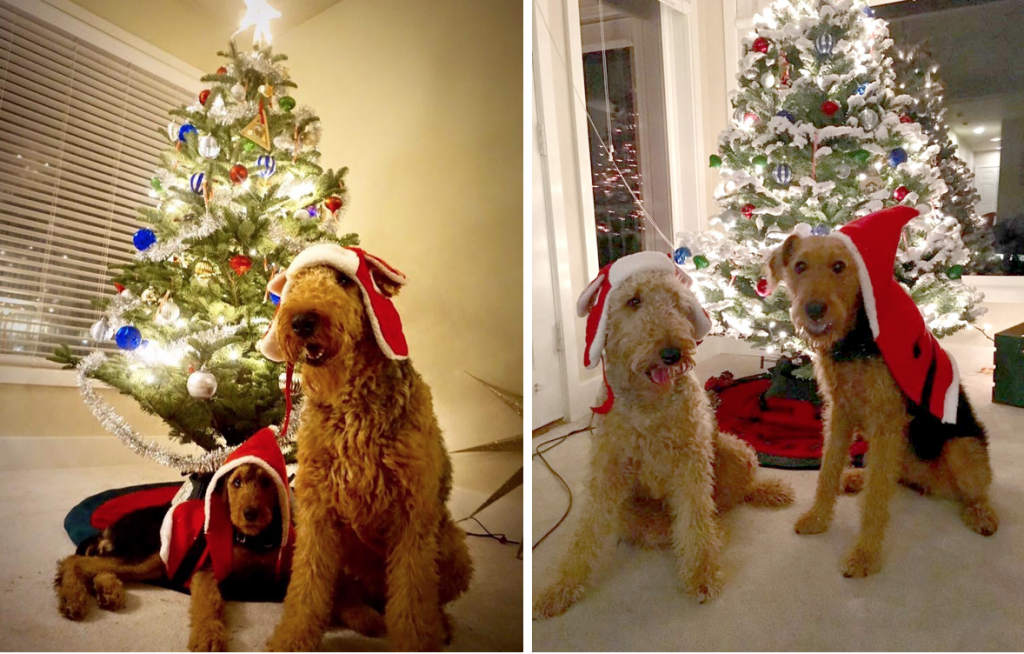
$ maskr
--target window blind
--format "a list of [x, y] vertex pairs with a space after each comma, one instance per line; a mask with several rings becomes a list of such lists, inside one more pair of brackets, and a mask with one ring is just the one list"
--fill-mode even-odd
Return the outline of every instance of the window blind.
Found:
[[82, 355], [95, 347], [88, 334], [89, 327], [102, 316], [91, 301], [115, 294], [109, 265], [130, 261], [134, 252], [131, 236], [139, 227], [136, 208], [157, 203], [149, 194], [149, 181], [164, 149], [170, 146], [165, 134], [169, 108], [189, 102], [193, 94], [97, 47], [0, 1], [0, 353], [44, 358], [63, 343]]

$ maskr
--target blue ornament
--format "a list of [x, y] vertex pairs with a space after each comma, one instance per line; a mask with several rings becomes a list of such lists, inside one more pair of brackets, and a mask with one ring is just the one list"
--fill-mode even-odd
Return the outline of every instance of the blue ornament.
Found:
[[815, 41], [815, 48], [817, 53], [821, 56], [829, 56], [832, 54], [835, 40], [832, 34], [828, 32], [824, 32]]
[[144, 251], [156, 243], [157, 239], [153, 231], [147, 228], [141, 228], [133, 236], [133, 245], [140, 251]]
[[896, 148], [889, 153], [888, 158], [888, 162], [894, 169], [908, 160], [907, 152], [901, 148]]
[[257, 164], [260, 168], [257, 173], [264, 178], [268, 178], [276, 172], [276, 161], [274, 157], [269, 155], [261, 155], [257, 160]]
[[186, 142], [186, 138], [189, 133], [197, 133], [196, 129], [193, 125], [186, 123], [179, 128], [178, 135], [178, 140], [182, 142]]
[[829, 234], [831, 230], [828, 225], [823, 224], [819, 224], [812, 228], [812, 234], [819, 236], [825, 236]]
[[860, 95], [864, 95], [866, 92], [868, 84], [866, 83], [861, 83], [857, 88], [857, 94]]
[[782, 110], [777, 113], [776, 116], [785, 118], [791, 122], [791, 123], [795, 123], [795, 119], [794, 115], [790, 112], [786, 110]]
[[692, 255], [691, 250], [687, 247], [683, 246], [675, 250], [674, 255], [674, 261], [679, 265], [685, 264], [686, 259]]
[[139, 330], [133, 326], [127, 325], [122, 327], [115, 333], [115, 340], [118, 347], [124, 350], [134, 350], [140, 346], [141, 342], [141, 334]]
[[273, 305], [278, 306], [280, 302], [280, 296], [276, 294], [272, 293], [268, 293], [271, 301]]
[[864, 14], [868, 16], [869, 17], [874, 17], [875, 13], [873, 9], [869, 6], [865, 6], [863, 9]]
[[316, 218], [318, 215], [318, 208], [314, 205], [309, 205], [306, 210], [310, 218]]
[[204, 182], [205, 177], [204, 173], [200, 172], [192, 175], [190, 179], [190, 187], [195, 193], [200, 194], [202, 193]]
[[783, 186], [788, 186], [792, 180], [792, 171], [789, 165], [781, 163], [775, 166], [773, 173], [773, 177], [777, 183]]

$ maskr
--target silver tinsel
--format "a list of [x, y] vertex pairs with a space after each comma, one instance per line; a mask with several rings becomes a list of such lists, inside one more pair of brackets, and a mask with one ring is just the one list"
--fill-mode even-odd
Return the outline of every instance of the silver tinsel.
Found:
[[[209, 473], [218, 469], [226, 458], [237, 447], [226, 447], [199, 455], [186, 455], [171, 451], [141, 436], [128, 424], [126, 420], [100, 398], [93, 389], [88, 374], [97, 370], [106, 358], [104, 352], [94, 352], [80, 361], [78, 365], [78, 386], [86, 404], [106, 430], [137, 454], [166, 466], [177, 469], [185, 473]], [[294, 440], [301, 415], [301, 403], [293, 408], [293, 412], [287, 434], [278, 434], [277, 441], [282, 449]], [[215, 434], [216, 439], [223, 441], [223, 435]]]
[[205, 214], [200, 221], [183, 229], [175, 236], [136, 254], [136, 260], [163, 261], [180, 252], [184, 247], [184, 241], [206, 237], [218, 230], [225, 224], [221, 218], [212, 214]]

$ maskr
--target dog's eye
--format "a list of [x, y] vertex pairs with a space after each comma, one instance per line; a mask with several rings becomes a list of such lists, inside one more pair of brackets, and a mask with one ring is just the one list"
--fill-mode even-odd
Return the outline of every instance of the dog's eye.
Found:
[[838, 261], [833, 264], [832, 270], [837, 274], [841, 273], [845, 270], [846, 264], [842, 261]]
[[260, 484], [261, 488], [266, 488], [270, 487], [271, 483], [270, 479], [266, 477], [262, 477], [260, 481]]
[[243, 485], [241, 479], [236, 477], [232, 482], [232, 484], [235, 488], [239, 488]]
[[351, 284], [351, 279], [346, 275], [340, 272], [336, 273], [336, 280], [339, 285], [343, 287], [346, 287]]
[[807, 269], [807, 264], [802, 261], [798, 261], [794, 267], [794, 271], [798, 274], [802, 273]]
[[640, 307], [642, 303], [640, 296], [634, 296], [627, 302], [628, 306], [632, 307], [632, 308], [636, 309]]

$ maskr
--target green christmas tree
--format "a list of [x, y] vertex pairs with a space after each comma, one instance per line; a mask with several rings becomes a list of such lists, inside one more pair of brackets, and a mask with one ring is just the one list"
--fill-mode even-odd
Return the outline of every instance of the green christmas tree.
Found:
[[[171, 110], [174, 121], [166, 127], [170, 143], [151, 182], [158, 206], [139, 209], [141, 221], [150, 225], [135, 233], [136, 260], [116, 268], [112, 281], [120, 292], [102, 305], [106, 315], [89, 330], [97, 344], [114, 340], [120, 350], [110, 355], [102, 348], [79, 361], [66, 347], [56, 352], [53, 360], [79, 367], [83, 395], [104, 426], [138, 452], [182, 469], [201, 471], [215, 468], [225, 447], [238, 445], [262, 427], [281, 423], [285, 411], [283, 366], [266, 360], [256, 348], [275, 311], [276, 298], [267, 294], [267, 281], [305, 247], [318, 242], [356, 245], [356, 236], [339, 232], [340, 211], [346, 203], [345, 170], [323, 170], [318, 164], [319, 118], [287, 93], [296, 86], [281, 63], [287, 58], [265, 47], [240, 52], [232, 42], [223, 67], [201, 79], [209, 85], [194, 104]], [[178, 457], [140, 439], [129, 426], [94, 394], [87, 378], [98, 379], [134, 398], [144, 410], [165, 420], [172, 439], [201, 446], [211, 455], [199, 458]]]
[[921, 126], [928, 139], [928, 143], [939, 148], [936, 158], [941, 177], [946, 185], [946, 190], [939, 199], [938, 210], [942, 215], [954, 217], [960, 225], [962, 239], [968, 250], [969, 259], [965, 267], [967, 272], [990, 274], [998, 271], [1001, 267], [994, 248], [994, 235], [992, 229], [976, 212], [976, 206], [980, 198], [975, 186], [973, 174], [964, 161], [955, 155], [956, 148], [949, 136], [949, 128], [945, 121], [946, 109], [944, 98], [946, 89], [939, 73], [940, 67], [923, 44], [903, 48], [896, 46], [890, 56], [893, 61], [899, 91], [912, 97], [913, 101], [907, 110], [907, 115]]
[[711, 221], [724, 227], [699, 234], [680, 233], [675, 258], [694, 276], [696, 293], [716, 322], [716, 333], [744, 339], [771, 352], [795, 353], [806, 349], [790, 322], [788, 297], [783, 290], [768, 296], [761, 266], [767, 255], [791, 234], [825, 234], [865, 214], [899, 204], [918, 207], [922, 214], [907, 227], [894, 273], [923, 310], [927, 325], [940, 337], [962, 329], [982, 311], [975, 307], [981, 296], [958, 280], [969, 258], [957, 220], [933, 209], [947, 188], [933, 163], [939, 149], [908, 114], [914, 99], [899, 90], [888, 51], [893, 46], [884, 21], [873, 18], [864, 0], [778, 0], [754, 20], [756, 32], [745, 38], [732, 126], [719, 136], [719, 153], [711, 157], [711, 166], [720, 168], [721, 182], [715, 194], [723, 212]]

